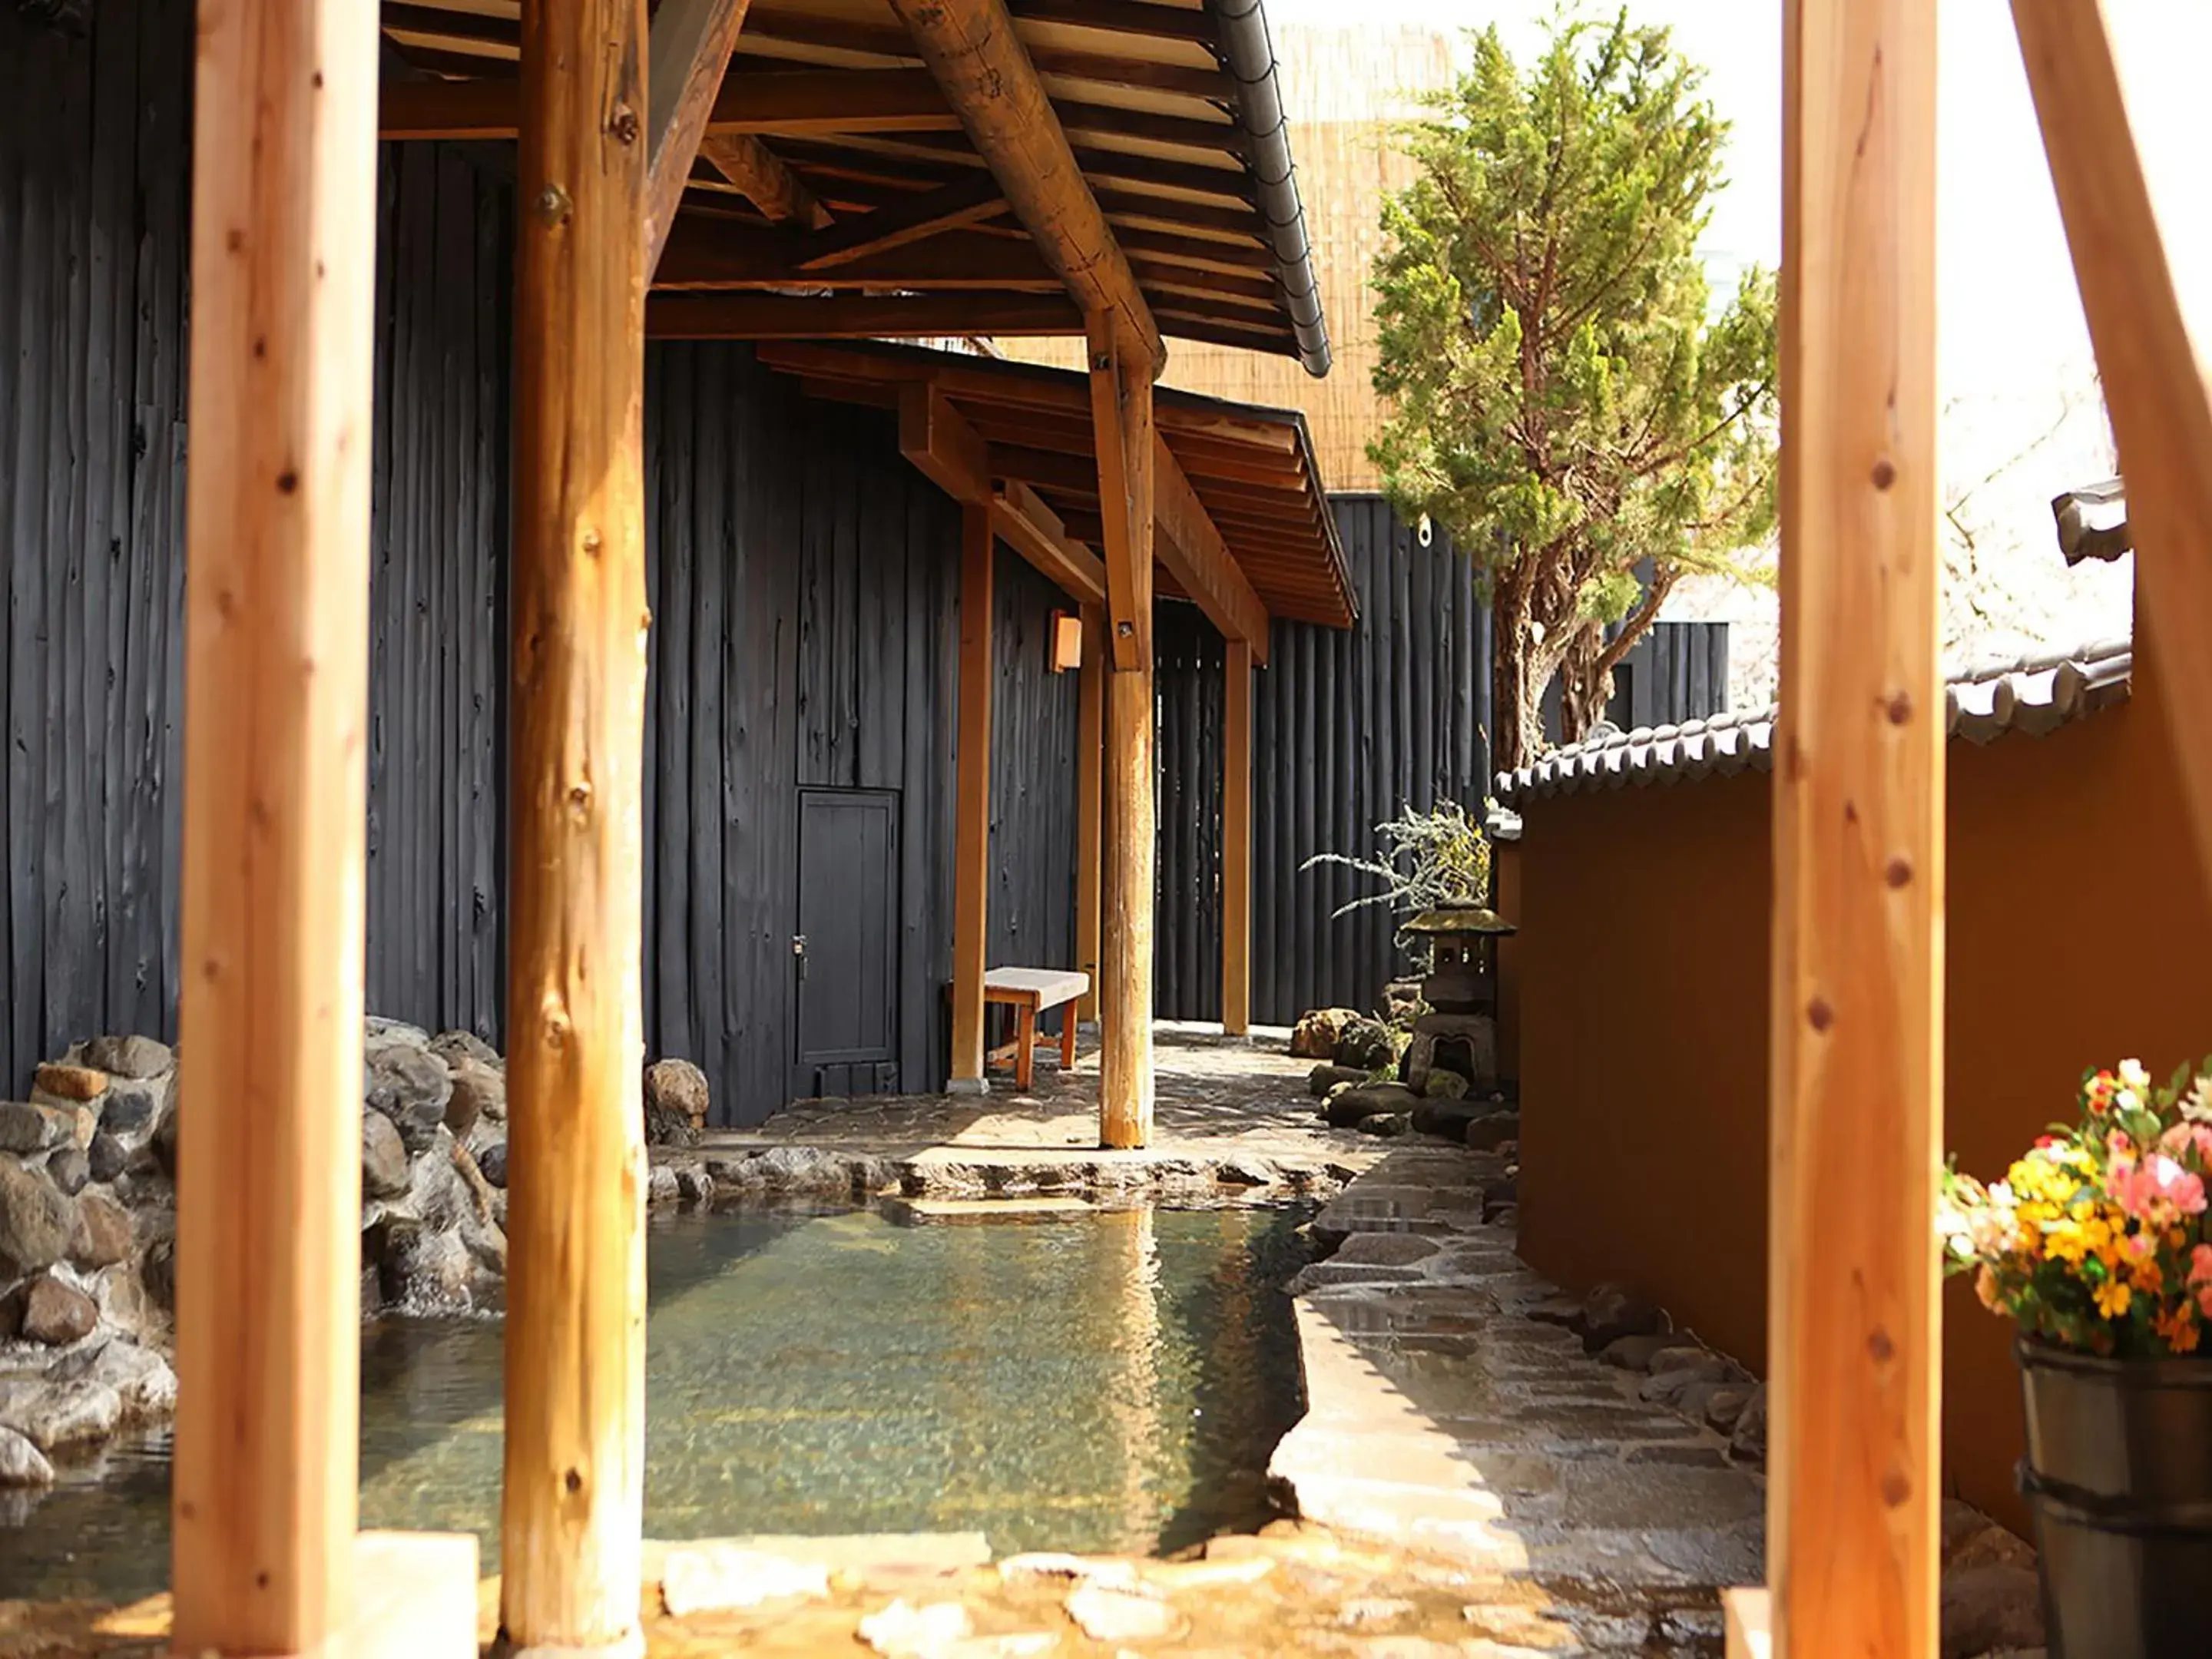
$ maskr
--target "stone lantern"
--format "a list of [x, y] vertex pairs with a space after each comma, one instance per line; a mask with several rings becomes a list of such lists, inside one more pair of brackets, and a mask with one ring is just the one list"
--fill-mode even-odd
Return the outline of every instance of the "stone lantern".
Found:
[[1401, 932], [1429, 940], [1432, 952], [1430, 973], [1421, 981], [1421, 994], [1430, 1011], [1415, 1018], [1403, 1068], [1405, 1083], [1418, 1092], [1424, 1091], [1431, 1072], [1449, 1070], [1467, 1079], [1469, 1094], [1492, 1090], [1498, 1083], [1496, 939], [1516, 932], [1514, 926], [1487, 908], [1468, 906], [1430, 909], [1405, 923]]

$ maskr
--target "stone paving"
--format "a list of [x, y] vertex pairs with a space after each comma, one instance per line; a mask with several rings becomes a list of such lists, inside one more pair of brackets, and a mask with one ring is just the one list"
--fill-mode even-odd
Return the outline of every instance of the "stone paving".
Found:
[[672, 1190], [677, 1180], [741, 1189], [757, 1174], [790, 1188], [836, 1182], [848, 1173], [864, 1189], [892, 1184], [908, 1193], [967, 1195], [1061, 1190], [1183, 1193], [1215, 1188], [1330, 1193], [1382, 1156], [1383, 1142], [1322, 1122], [1305, 1085], [1312, 1063], [1288, 1057], [1286, 1030], [1258, 1028], [1249, 1038], [1229, 1038], [1210, 1026], [1163, 1021], [1155, 1026], [1156, 1108], [1152, 1144], [1138, 1152], [1106, 1152], [1097, 1146], [1097, 1054], [1089, 1050], [1064, 1074], [1054, 1055], [1039, 1054], [1032, 1091], [1017, 1095], [1010, 1074], [994, 1073], [988, 1097], [890, 1096], [794, 1103], [755, 1130], [708, 1133], [695, 1148], [654, 1148], [653, 1160]]

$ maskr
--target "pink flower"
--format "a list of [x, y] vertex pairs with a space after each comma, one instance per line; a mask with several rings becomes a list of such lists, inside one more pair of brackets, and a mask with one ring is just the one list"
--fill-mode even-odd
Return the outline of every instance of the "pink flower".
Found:
[[2161, 1224], [2174, 1214], [2187, 1216], [2202, 1213], [2208, 1206], [2203, 1178], [2188, 1171], [2170, 1155], [2157, 1152], [2138, 1163], [2130, 1151], [2124, 1158], [2116, 1149], [2106, 1178], [2106, 1191], [2128, 1215]]
[[2191, 1286], [2212, 1285], [2212, 1243], [2200, 1243], [2194, 1247], [2188, 1281]]
[[2200, 1161], [2212, 1168], [2212, 1127], [2202, 1122], [2183, 1121], [2171, 1127], [2160, 1139], [2160, 1146], [2163, 1150], [2177, 1157], [2183, 1156], [2192, 1147], [2197, 1151]]

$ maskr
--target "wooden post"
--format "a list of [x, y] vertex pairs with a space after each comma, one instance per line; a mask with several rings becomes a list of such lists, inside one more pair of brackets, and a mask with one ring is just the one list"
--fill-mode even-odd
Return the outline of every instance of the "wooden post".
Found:
[[1101, 1143], [1109, 1148], [1140, 1148], [1149, 1141], [1153, 1107], [1152, 1036], [1155, 833], [1154, 682], [1152, 651], [1154, 425], [1150, 362], [1138, 343], [1127, 341], [1103, 319], [1091, 328], [1090, 347], [1091, 401], [1105, 533], [1111, 657], [1107, 699], [1106, 880], [1102, 948]]
[[957, 716], [951, 1076], [947, 1088], [954, 1094], [988, 1094], [985, 1075], [985, 1004], [993, 671], [992, 640], [994, 543], [988, 508], [979, 501], [963, 507], [963, 555], [960, 599], [960, 647]]
[[2014, 0], [2014, 14], [2126, 487], [2128, 517], [2136, 557], [2137, 614], [2158, 642], [2157, 670], [2173, 706], [2178, 768], [2192, 813], [2201, 867], [2212, 875], [2212, 654], [2196, 637], [2212, 605], [2212, 400], [2185, 323], [2136, 151], [2100, 3], [2088, 0]]
[[1225, 1035], [1242, 1036], [1249, 1032], [1249, 994], [1251, 814], [1252, 646], [1247, 640], [1226, 641], [1224, 672], [1222, 918], [1222, 1022]]
[[1103, 608], [1087, 605], [1082, 608], [1083, 656], [1079, 672], [1077, 760], [1076, 938], [1077, 966], [1091, 977], [1091, 987], [1069, 1017], [1094, 1023], [1100, 1018], [1101, 932], [1101, 841], [1103, 831], [1103, 776], [1107, 638]]
[[316, 1650], [353, 1620], [356, 1504], [367, 636], [374, 217], [377, 17], [374, 6], [337, 0], [238, 0], [201, 9], [194, 106], [187, 612], [177, 1289], [179, 1401], [173, 1481], [173, 1641], [180, 1652], [289, 1653]]
[[1940, 1321], [1933, 1212], [1941, 1136], [1944, 698], [1938, 662], [1935, 307], [1936, 9], [1921, 0], [1791, 0], [1785, 13], [1781, 704], [1775, 779], [1768, 1566], [1775, 1654], [1924, 1659], [1936, 1651]]
[[646, 187], [644, 0], [528, 5], [522, 15], [514, 498], [512, 895], [508, 1005], [510, 1126], [502, 1626], [515, 1650], [640, 1651], [645, 1316], [641, 974], [643, 707], [647, 639], [641, 463]]

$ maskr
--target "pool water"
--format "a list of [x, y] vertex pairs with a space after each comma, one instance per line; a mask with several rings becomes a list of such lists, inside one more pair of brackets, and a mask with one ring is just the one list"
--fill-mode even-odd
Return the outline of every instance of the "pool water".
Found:
[[[1267, 1518], [1264, 1465], [1301, 1408], [1296, 1342], [1283, 1284], [1307, 1258], [1297, 1212], [1284, 1209], [977, 1211], [930, 1216], [895, 1206], [834, 1211], [758, 1208], [654, 1218], [649, 1254], [647, 1532], [659, 1539], [758, 1534], [981, 1530], [995, 1550], [1167, 1551]], [[477, 1531], [495, 1571], [501, 1462], [501, 1326], [483, 1319], [381, 1320], [363, 1330], [361, 1513], [363, 1526]], [[166, 1437], [116, 1447], [45, 1495], [0, 1493], [0, 1596], [137, 1596], [167, 1583]]]

